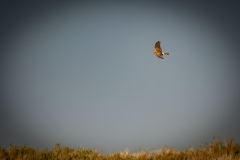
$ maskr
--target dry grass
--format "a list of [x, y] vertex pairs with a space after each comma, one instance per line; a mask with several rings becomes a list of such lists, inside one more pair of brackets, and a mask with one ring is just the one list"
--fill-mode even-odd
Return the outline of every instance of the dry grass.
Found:
[[47, 148], [44, 150], [39, 151], [31, 147], [24, 146], [22, 147], [18, 147], [11, 145], [8, 149], [0, 148], [0, 159], [3, 160], [207, 160], [240, 160], [240, 145], [235, 143], [234, 143], [233, 139], [228, 140], [223, 143], [214, 137], [210, 145], [206, 145], [206, 146], [199, 149], [190, 148], [189, 150], [183, 151], [178, 151], [173, 148], [167, 148], [161, 149], [157, 152], [149, 151], [141, 151], [133, 153], [132, 154], [129, 150], [125, 150], [119, 153], [115, 153], [107, 155], [105, 155], [101, 152], [94, 150], [80, 148], [76, 150], [68, 147], [61, 148], [60, 144], [56, 144], [54, 149], [50, 150]]

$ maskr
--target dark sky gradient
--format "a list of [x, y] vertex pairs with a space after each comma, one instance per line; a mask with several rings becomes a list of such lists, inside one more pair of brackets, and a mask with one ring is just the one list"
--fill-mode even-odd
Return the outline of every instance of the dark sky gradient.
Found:
[[[0, 93], [1, 97], [0, 106], [0, 146], [8, 147], [12, 143], [19, 146], [26, 144], [41, 149], [48, 147], [53, 148], [56, 143], [60, 143], [64, 146], [90, 148], [103, 151], [104, 153], [117, 152], [127, 148], [134, 151], [140, 149], [157, 149], [165, 145], [174, 147], [180, 150], [189, 148], [195, 143], [196, 147], [212, 141], [213, 135], [223, 140], [234, 137], [236, 142], [240, 143], [240, 96], [239, 56], [240, 44], [240, 20], [239, 1], [186, 1], [182, 2], [178, 1], [100, 1], [63, 1], [7, 1], [1, 2], [0, 51], [1, 55], [0, 64]], [[158, 59], [154, 54], [154, 43], [160, 39], [163, 50], [170, 53], [164, 60]]]

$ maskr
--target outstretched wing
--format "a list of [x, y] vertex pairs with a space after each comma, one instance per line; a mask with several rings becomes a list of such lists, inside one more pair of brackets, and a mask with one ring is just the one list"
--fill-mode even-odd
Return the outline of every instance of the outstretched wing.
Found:
[[157, 41], [155, 44], [155, 48], [154, 46], [155, 50], [154, 54], [158, 57], [162, 59], [165, 59], [163, 57], [162, 50], [160, 46], [160, 41]]
[[158, 51], [162, 52], [162, 50], [160, 46], [160, 41], [157, 41], [155, 44], [155, 50]]

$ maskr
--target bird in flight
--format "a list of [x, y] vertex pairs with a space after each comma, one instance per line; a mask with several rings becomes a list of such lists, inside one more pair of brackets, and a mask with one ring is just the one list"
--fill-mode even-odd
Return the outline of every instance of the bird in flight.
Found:
[[169, 55], [169, 53], [164, 52], [163, 53], [160, 45], [160, 41], [157, 41], [155, 44], [155, 48], [154, 46], [155, 50], [154, 54], [158, 57], [162, 59], [164, 59], [163, 56], [164, 55]]

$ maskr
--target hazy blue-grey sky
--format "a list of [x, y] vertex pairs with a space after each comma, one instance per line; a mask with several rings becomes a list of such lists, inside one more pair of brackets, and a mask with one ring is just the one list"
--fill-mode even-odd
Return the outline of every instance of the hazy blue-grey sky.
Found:
[[[55, 2], [50, 1], [28, 2], [17, 1], [13, 3], [8, 2], [2, 3], [0, 50], [1, 54], [0, 65], [1, 108], [0, 115], [0, 145], [7, 147], [11, 144], [21, 146], [25, 144], [41, 149], [53, 148], [56, 143], [76, 148], [81, 147], [101, 150], [106, 153], [120, 151], [127, 148], [134, 152], [140, 149], [158, 149], [166, 145], [181, 150], [190, 148], [193, 144], [197, 147], [211, 141], [214, 135], [222, 140], [234, 137], [236, 142], [240, 143], [240, 98], [239, 54], [240, 30], [240, 14], [237, 2], [221, 2], [215, 3], [207, 1], [182, 2], [174, 1], [106, 1]], [[154, 43], [160, 39], [163, 51], [171, 53], [163, 60], [154, 55]]]

